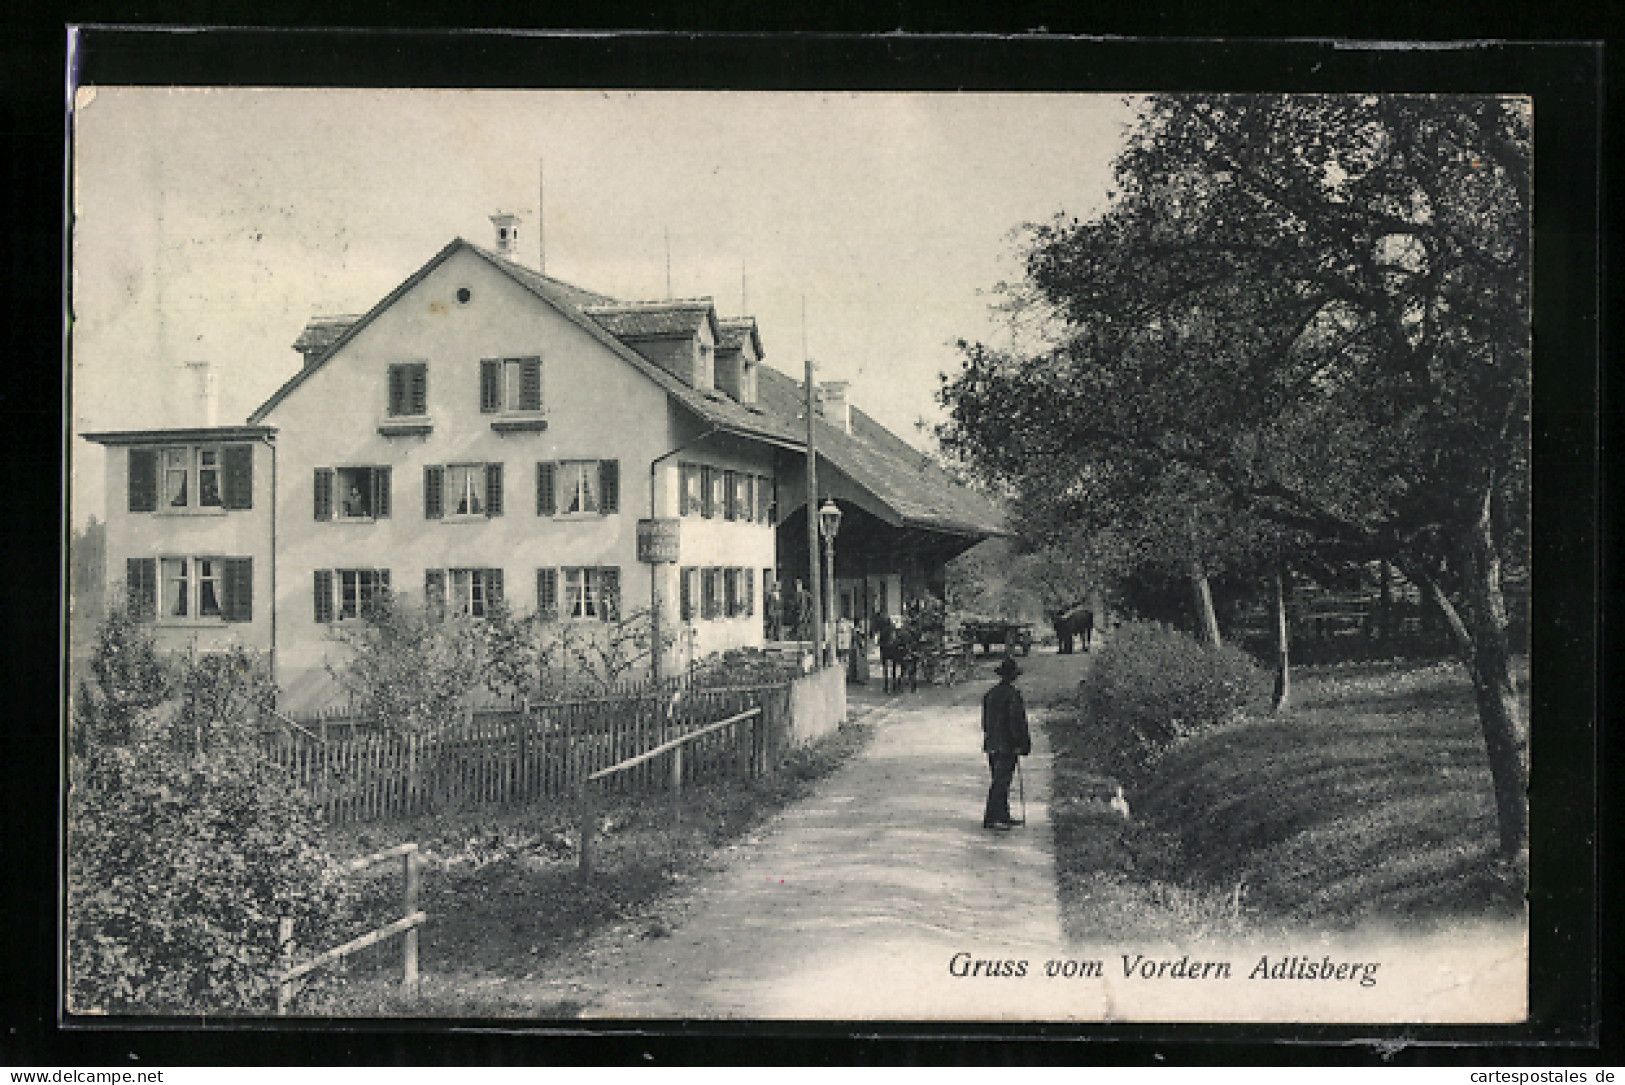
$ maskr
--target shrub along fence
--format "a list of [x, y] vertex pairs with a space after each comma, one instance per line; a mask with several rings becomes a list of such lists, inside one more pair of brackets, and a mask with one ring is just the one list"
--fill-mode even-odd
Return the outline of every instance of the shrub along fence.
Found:
[[[767, 772], [797, 737], [791, 706], [791, 685], [679, 690], [667, 696], [659, 693], [523, 706], [515, 710], [485, 710], [431, 733], [354, 733], [325, 740], [289, 729], [267, 740], [268, 753], [324, 808], [329, 823], [379, 820], [484, 805], [523, 805], [543, 798], [571, 796], [591, 774], [724, 719], [760, 708], [755, 715], [689, 743], [682, 760], [684, 781], [695, 782], [745, 772], [754, 776]], [[668, 787], [668, 775], [651, 761], [616, 775], [607, 788], [617, 792], [653, 791]]]

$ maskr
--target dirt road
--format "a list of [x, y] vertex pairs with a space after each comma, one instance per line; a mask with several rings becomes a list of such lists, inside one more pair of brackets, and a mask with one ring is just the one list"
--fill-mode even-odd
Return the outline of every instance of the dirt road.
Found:
[[[583, 1016], [603, 1018], [1004, 1019], [1100, 1016], [1099, 985], [1033, 981], [1046, 960], [1065, 958], [1058, 914], [1047, 808], [1049, 755], [1037, 726], [1033, 755], [1023, 762], [1027, 826], [1001, 834], [980, 827], [988, 771], [980, 746], [979, 702], [990, 681], [984, 664], [973, 682], [892, 699], [870, 716], [877, 733], [860, 756], [731, 852], [726, 868], [698, 879], [691, 893], [665, 904], [659, 914], [600, 936], [553, 968], [542, 995], [581, 1004]], [[1075, 683], [1079, 657], [1044, 654], [1022, 662], [1030, 674], [1021, 684], [1038, 696]], [[977, 970], [975, 961], [1027, 961], [1028, 976], [954, 975]]]

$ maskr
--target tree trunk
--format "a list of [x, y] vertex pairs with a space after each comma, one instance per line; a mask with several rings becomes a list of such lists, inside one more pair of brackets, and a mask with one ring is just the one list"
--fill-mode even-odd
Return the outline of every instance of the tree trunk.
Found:
[[1503, 858], [1515, 859], [1528, 849], [1528, 787], [1527, 732], [1511, 670], [1504, 605], [1501, 595], [1499, 560], [1491, 539], [1486, 515], [1469, 528], [1462, 541], [1464, 559], [1461, 577], [1471, 626], [1461, 616], [1433, 577], [1408, 567], [1405, 575], [1427, 588], [1454, 637], [1471, 678], [1490, 767]]
[[1291, 692], [1289, 650], [1289, 634], [1283, 577], [1281, 570], [1277, 569], [1274, 575], [1274, 591], [1277, 658], [1277, 667], [1272, 704], [1273, 711], [1280, 714], [1290, 707]]
[[1193, 560], [1191, 564], [1191, 575], [1199, 625], [1204, 642], [1213, 647], [1219, 647], [1222, 643], [1208, 579], [1200, 560]]

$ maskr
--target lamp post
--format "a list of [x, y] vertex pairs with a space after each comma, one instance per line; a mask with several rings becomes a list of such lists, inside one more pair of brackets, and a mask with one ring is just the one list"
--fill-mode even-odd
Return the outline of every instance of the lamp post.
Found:
[[825, 635], [827, 639], [826, 662], [833, 666], [836, 661], [835, 643], [836, 611], [836, 594], [834, 568], [834, 546], [843, 513], [832, 500], [826, 498], [818, 513], [820, 532], [824, 541], [826, 568], [826, 585], [828, 604], [826, 611], [828, 618], [825, 624]]

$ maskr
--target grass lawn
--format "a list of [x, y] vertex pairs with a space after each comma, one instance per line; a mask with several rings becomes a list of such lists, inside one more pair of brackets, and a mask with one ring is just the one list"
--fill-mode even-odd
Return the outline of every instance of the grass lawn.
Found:
[[[420, 935], [420, 999], [409, 1004], [400, 997], [401, 939], [357, 953], [345, 973], [315, 984], [294, 1003], [292, 1013], [331, 1016], [423, 1015], [449, 1017], [569, 1018], [580, 1010], [573, 1003], [539, 1001], [524, 982], [545, 974], [549, 958], [608, 926], [636, 927], [643, 938], [668, 934], [648, 906], [715, 864], [723, 847], [811, 789], [812, 783], [840, 765], [867, 741], [871, 729], [859, 722], [790, 755], [774, 774], [761, 780], [717, 783], [685, 790], [680, 825], [667, 795], [611, 797], [602, 809], [601, 832], [594, 845], [594, 877], [583, 883], [577, 871], [579, 827], [575, 808], [562, 802], [541, 803], [519, 810], [472, 812], [339, 827], [331, 832], [330, 847], [345, 860], [408, 841], [417, 841], [423, 861], [423, 907], [429, 918]], [[364, 910], [370, 927], [400, 916], [402, 878], [394, 864], [364, 883]], [[343, 941], [343, 932], [324, 945]]]
[[1136, 934], [1225, 935], [1260, 929], [1344, 930], [1365, 925], [1420, 927], [1472, 917], [1504, 917], [1520, 914], [1522, 885], [1494, 862], [1497, 837], [1489, 773], [1470, 683], [1457, 664], [1378, 663], [1302, 669], [1294, 675], [1295, 707], [1283, 715], [1252, 718], [1190, 738], [1166, 752], [1143, 785], [1130, 792], [1134, 820], [1112, 819], [1097, 800], [1104, 781], [1093, 762], [1086, 723], [1074, 711], [1055, 720], [1057, 857], [1069, 930], [1111, 929], [1114, 921]]

